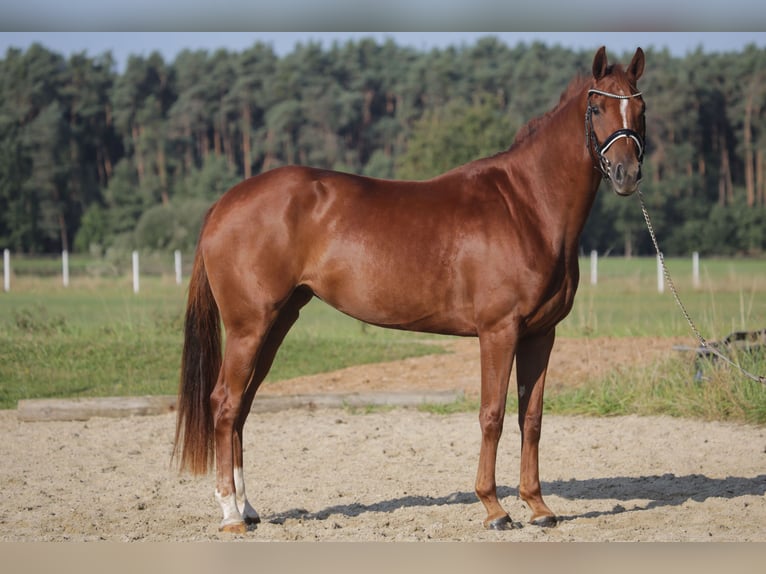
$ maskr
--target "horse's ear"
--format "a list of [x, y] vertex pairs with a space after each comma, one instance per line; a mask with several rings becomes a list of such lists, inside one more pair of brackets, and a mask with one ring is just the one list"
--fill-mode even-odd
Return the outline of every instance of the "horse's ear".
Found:
[[645, 62], [645, 56], [643, 50], [639, 47], [638, 47], [630, 64], [627, 69], [627, 73], [632, 82], [635, 83], [641, 76], [643, 74]]
[[597, 52], [594, 58], [592, 67], [593, 75], [596, 80], [600, 80], [606, 73], [607, 68], [608, 64], [607, 59], [605, 46], [602, 46]]

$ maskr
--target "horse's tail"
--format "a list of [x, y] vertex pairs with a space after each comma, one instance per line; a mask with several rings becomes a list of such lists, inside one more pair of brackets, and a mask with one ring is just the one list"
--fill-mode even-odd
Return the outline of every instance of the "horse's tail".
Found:
[[184, 327], [184, 340], [178, 397], [175, 441], [172, 458], [180, 457], [180, 470], [186, 469], [195, 474], [205, 474], [212, 465], [214, 452], [214, 426], [210, 397], [218, 376], [221, 364], [221, 331], [219, 310], [211, 290], [201, 250], [198, 246], [190, 280]]

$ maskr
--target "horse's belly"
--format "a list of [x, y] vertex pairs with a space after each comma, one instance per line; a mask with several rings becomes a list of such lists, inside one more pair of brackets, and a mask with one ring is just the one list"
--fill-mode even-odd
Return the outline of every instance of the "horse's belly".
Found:
[[326, 277], [322, 280], [307, 282], [307, 286], [322, 300], [344, 313], [367, 323], [384, 327], [414, 331], [461, 335], [474, 335], [475, 331], [472, 308], [455, 295], [446, 284], [437, 285], [416, 276], [402, 276], [394, 277], [382, 275], [373, 279], [365, 278], [364, 273], [357, 268], [357, 272]]

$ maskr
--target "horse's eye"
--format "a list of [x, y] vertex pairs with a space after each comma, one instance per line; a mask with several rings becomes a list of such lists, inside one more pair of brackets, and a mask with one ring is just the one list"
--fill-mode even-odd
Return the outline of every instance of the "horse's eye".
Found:
[[599, 115], [600, 111], [598, 107], [594, 105], [593, 104], [590, 108], [591, 114], [594, 115]]

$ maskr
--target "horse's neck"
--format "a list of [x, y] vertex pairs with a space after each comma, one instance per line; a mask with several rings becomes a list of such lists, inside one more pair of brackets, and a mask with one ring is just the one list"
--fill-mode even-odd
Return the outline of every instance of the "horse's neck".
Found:
[[556, 111], [530, 135], [517, 152], [510, 150], [508, 158], [516, 172], [530, 174], [526, 180], [528, 189], [517, 189], [516, 193], [533, 194], [535, 203], [539, 207], [538, 212], [547, 225], [560, 230], [562, 240], [572, 249], [577, 249], [579, 238], [593, 203], [601, 178], [593, 163], [585, 143], [584, 112], [578, 105], [579, 97], [575, 97]]

